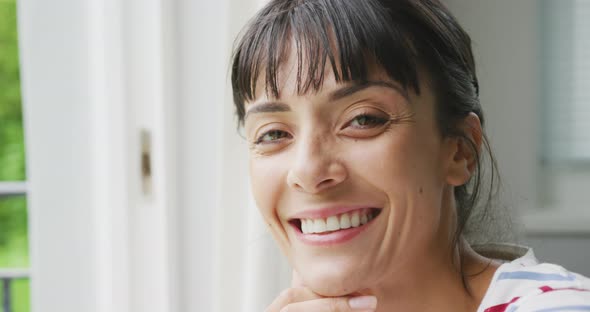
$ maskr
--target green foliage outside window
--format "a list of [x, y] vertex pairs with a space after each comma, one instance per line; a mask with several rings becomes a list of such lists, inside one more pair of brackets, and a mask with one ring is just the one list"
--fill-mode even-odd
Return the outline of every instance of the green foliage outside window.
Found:
[[[26, 180], [25, 169], [25, 156], [19, 71], [17, 23], [16, 16], [16, 0], [0, 0], [0, 181], [21, 181]], [[26, 199], [23, 196], [18, 197], [0, 198], [0, 268], [7, 268], [16, 267], [23, 268], [29, 266], [28, 249]], [[29, 280], [17, 280], [12, 283], [12, 292], [13, 312], [24, 312], [29, 311]], [[2, 298], [2, 291], [0, 291], [0, 301]]]

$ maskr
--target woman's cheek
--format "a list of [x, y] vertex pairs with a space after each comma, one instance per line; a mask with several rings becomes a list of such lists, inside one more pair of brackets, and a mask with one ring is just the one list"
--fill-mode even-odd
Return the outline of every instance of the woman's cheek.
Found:
[[255, 158], [250, 160], [250, 178], [253, 195], [258, 208], [263, 216], [266, 223], [274, 221], [277, 222], [280, 220], [272, 220], [274, 216], [276, 216], [275, 210], [280, 199], [281, 187], [285, 182], [281, 182], [281, 175], [276, 165], [276, 161], [269, 159]]
[[280, 168], [274, 159], [252, 159], [250, 162], [250, 175], [252, 192], [258, 209], [270, 233], [281, 250], [288, 258], [290, 253], [289, 247], [290, 245], [284, 226], [278, 218], [279, 214], [277, 210], [279, 206], [281, 199], [285, 194], [286, 180], [283, 180], [283, 174], [279, 173]]

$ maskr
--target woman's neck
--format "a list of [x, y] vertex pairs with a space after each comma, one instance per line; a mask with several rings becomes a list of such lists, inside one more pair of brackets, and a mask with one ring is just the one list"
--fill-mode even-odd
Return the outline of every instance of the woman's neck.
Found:
[[[402, 311], [412, 312], [417, 311], [432, 311], [475, 312], [479, 306], [489, 286], [495, 272], [500, 264], [494, 261], [481, 256], [471, 249], [468, 244], [462, 241], [461, 256], [461, 261], [452, 261], [450, 257], [445, 257], [450, 261], [440, 261], [440, 258], [434, 257], [422, 262], [420, 269], [412, 272], [397, 272], [383, 279], [382, 283], [377, 287], [360, 292], [364, 294], [371, 294], [377, 296], [379, 302], [377, 312]], [[461, 265], [463, 270], [458, 270]], [[455, 252], [459, 253], [459, 247]]]

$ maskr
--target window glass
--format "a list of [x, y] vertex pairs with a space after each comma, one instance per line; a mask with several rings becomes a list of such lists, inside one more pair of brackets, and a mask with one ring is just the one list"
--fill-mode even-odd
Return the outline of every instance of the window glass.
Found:
[[[14, 189], [14, 183], [8, 184], [8, 181], [25, 181], [25, 156], [19, 71], [18, 42], [15, 0], [0, 0], [0, 279], [3, 285], [9, 284], [10, 305], [11, 311], [29, 311], [29, 285], [28, 270], [29, 264], [27, 218], [27, 204], [25, 194], [15, 195], [12, 190], [10, 195], [6, 194], [8, 189]], [[0, 290], [0, 302], [4, 303], [6, 294], [3, 286]]]
[[540, 205], [548, 208], [574, 210], [585, 202], [582, 197], [590, 187], [590, 1], [577, 0], [565, 1], [543, 0], [541, 4], [540, 25], [541, 80], [540, 97], [541, 101], [540, 148], [540, 174], [539, 185]]

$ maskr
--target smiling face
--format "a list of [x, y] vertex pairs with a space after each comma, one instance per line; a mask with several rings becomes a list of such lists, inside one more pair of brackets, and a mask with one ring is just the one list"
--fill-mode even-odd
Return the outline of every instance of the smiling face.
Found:
[[305, 284], [319, 294], [335, 296], [347, 294], [374, 286], [393, 276], [408, 277], [425, 266], [422, 259], [436, 259], [449, 256], [455, 220], [453, 186], [463, 184], [470, 174], [457, 161], [457, 139], [441, 137], [435, 118], [435, 98], [426, 76], [421, 78], [420, 95], [404, 89], [378, 68], [369, 73], [367, 84], [338, 83], [329, 69], [320, 91], [300, 94], [296, 91], [296, 79], [291, 60], [282, 67], [279, 83], [282, 87], [279, 98], [271, 98], [259, 89], [254, 100], [246, 103], [245, 133], [250, 144], [250, 177], [255, 200], [273, 236]]

